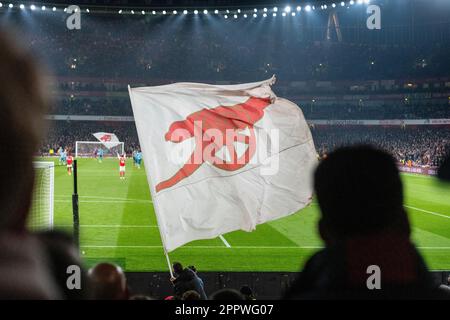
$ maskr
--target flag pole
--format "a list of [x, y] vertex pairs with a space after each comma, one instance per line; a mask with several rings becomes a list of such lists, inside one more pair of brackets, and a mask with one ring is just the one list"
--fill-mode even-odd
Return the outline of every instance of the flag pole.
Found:
[[[171, 278], [175, 277], [174, 276], [169, 256], [166, 248], [164, 235], [161, 231], [160, 224], [159, 222], [162, 221], [159, 216], [159, 212], [158, 205], [156, 198], [155, 196], [154, 198], [155, 190], [153, 189], [153, 185], [152, 183], [149, 187], [154, 206], [154, 209], [155, 213], [162, 243], [165, 257], [168, 265], [169, 271]], [[128, 90], [131, 103], [133, 109], [133, 100], [131, 92], [131, 88], [129, 84], [128, 86]], [[147, 174], [147, 180], [149, 183], [149, 175], [147, 170], [148, 170], [149, 166], [145, 165], [145, 169]], [[139, 142], [141, 142], [139, 137], [140, 137], [139, 133], [138, 131], [138, 136]], [[141, 150], [143, 150], [143, 144], [141, 143]], [[137, 125], [136, 128], [139, 132], [138, 126]], [[145, 163], [145, 157], [144, 159], [144, 165]], [[134, 109], [133, 112], [134, 114]]]

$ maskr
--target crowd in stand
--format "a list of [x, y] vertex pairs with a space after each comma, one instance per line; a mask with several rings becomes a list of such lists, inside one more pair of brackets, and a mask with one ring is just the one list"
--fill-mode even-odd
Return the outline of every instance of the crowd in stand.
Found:
[[[406, 163], [410, 160], [413, 165], [422, 166], [438, 166], [450, 150], [450, 130], [447, 126], [439, 127], [424, 126], [410, 127], [355, 126], [351, 127], [343, 126], [312, 126], [312, 132], [317, 151], [321, 157], [339, 147], [361, 143], [367, 143], [382, 148], [394, 156], [398, 162]], [[61, 147], [74, 150], [76, 141], [96, 141], [92, 133], [101, 131], [115, 133], [121, 141], [125, 142], [125, 151], [130, 154], [134, 150], [139, 149], [139, 143], [134, 122], [108, 122], [53, 121], [48, 136], [41, 146], [40, 153], [45, 156], [51, 148], [57, 150]]]
[[308, 21], [309, 25], [303, 25], [298, 19], [288, 23], [279, 19], [274, 23], [262, 23], [256, 20], [225, 22], [219, 26], [201, 17], [180, 19], [174, 18], [109, 15], [83, 15], [82, 29], [74, 31], [68, 30], [58, 15], [35, 16], [32, 29], [23, 20], [22, 15], [10, 15], [9, 19], [25, 32], [31, 49], [45, 61], [56, 75], [77, 77], [90, 76], [101, 78], [143, 78], [148, 82], [153, 79], [162, 79], [182, 81], [212, 81], [229, 80], [252, 81], [270, 76], [275, 73], [282, 79], [288, 81], [317, 80], [331, 81], [335, 80], [388, 79], [435, 77], [447, 76], [446, 70], [450, 68], [449, 62], [450, 48], [447, 41], [426, 43], [369, 45], [352, 41], [353, 29], [343, 29], [344, 37], [351, 42], [337, 44], [323, 42], [324, 37], [319, 28], [324, 31], [326, 26], [322, 21]]

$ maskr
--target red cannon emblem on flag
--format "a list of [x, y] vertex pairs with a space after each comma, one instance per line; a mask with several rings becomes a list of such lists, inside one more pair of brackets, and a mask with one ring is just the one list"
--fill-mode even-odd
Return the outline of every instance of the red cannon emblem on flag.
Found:
[[[181, 121], [177, 121], [171, 124], [168, 131], [165, 135], [165, 140], [175, 143], [179, 143], [191, 138], [195, 138], [195, 147], [188, 161], [173, 176], [166, 180], [161, 182], [156, 185], [156, 192], [160, 191], [173, 186], [182, 180], [190, 176], [205, 162], [207, 162], [220, 169], [228, 171], [234, 171], [240, 169], [249, 163], [255, 152], [256, 148], [256, 140], [254, 130], [254, 124], [264, 116], [264, 109], [271, 104], [270, 98], [261, 98], [251, 97], [246, 102], [230, 106], [220, 106], [209, 109], [203, 109], [188, 115], [186, 119]], [[237, 145], [245, 145], [245, 152], [238, 153], [237, 149]]]
[[106, 142], [110, 142], [111, 140], [111, 135], [106, 134], [100, 137], [100, 139], [101, 141]]

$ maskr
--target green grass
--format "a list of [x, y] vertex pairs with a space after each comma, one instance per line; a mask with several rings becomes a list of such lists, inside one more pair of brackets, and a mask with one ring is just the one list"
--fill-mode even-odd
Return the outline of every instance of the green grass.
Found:
[[[167, 265], [162, 248], [144, 169], [136, 169], [128, 160], [126, 180], [119, 180], [117, 159], [106, 159], [101, 165], [94, 159], [78, 159], [79, 173], [78, 177], [80, 222], [81, 226], [80, 239], [82, 252], [88, 266], [100, 261], [114, 261], [128, 271], [167, 271]], [[232, 247], [228, 249], [220, 238], [192, 242], [169, 254], [172, 261], [178, 260], [186, 264], [195, 264], [198, 269], [205, 271], [297, 271], [309, 256], [323, 245], [316, 231], [316, 224], [318, 217], [318, 208], [315, 203], [311, 206], [292, 216], [258, 226], [256, 231], [249, 233], [238, 231], [223, 235]], [[434, 178], [412, 175], [403, 175], [406, 197], [405, 202], [413, 228], [413, 239], [424, 256], [429, 267], [434, 270], [450, 270], [450, 185], [439, 184]], [[55, 226], [70, 231], [72, 223], [71, 197], [73, 185], [73, 178], [68, 176], [64, 167], [56, 165], [55, 176]]]

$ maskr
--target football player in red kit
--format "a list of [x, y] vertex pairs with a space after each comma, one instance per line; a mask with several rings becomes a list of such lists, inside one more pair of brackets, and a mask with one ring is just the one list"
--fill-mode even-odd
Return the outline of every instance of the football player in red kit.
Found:
[[72, 175], [73, 158], [70, 154], [67, 158], [66, 163], [67, 161], [67, 171], [69, 175]]
[[126, 162], [126, 157], [125, 153], [122, 155], [118, 155], [119, 163], [119, 167], [120, 179], [125, 179], [125, 174]]

